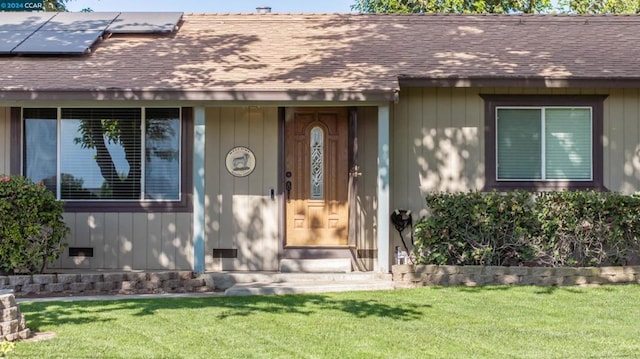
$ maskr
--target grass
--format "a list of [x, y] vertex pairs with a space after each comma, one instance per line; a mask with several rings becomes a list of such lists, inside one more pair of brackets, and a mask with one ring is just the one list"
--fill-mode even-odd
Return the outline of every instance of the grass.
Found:
[[583, 288], [565, 287], [427, 287], [406, 290], [309, 295], [119, 300], [115, 301], [27, 302], [19, 304], [31, 330], [56, 332], [55, 339], [38, 342], [19, 342], [9, 358], [633, 358], [640, 354], [640, 285]]

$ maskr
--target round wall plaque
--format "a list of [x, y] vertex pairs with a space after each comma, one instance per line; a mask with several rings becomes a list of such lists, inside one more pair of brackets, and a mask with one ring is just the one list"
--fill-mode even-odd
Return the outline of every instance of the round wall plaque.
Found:
[[244, 177], [250, 175], [253, 171], [255, 169], [256, 163], [255, 155], [248, 147], [238, 146], [233, 148], [227, 153], [226, 160], [226, 167], [230, 174], [237, 177]]

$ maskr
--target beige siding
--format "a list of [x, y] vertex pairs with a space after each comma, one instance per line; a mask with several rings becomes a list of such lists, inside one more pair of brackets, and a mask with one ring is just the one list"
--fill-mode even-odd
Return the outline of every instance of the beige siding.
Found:
[[424, 198], [427, 193], [435, 191], [466, 191], [470, 189], [479, 188], [484, 184], [482, 163], [483, 159], [483, 116], [484, 107], [476, 89], [434, 89], [408, 88], [401, 91], [400, 100], [394, 109], [394, 117], [392, 125], [393, 137], [392, 186], [392, 207], [411, 209], [417, 217], [424, 214]]
[[0, 107], [0, 174], [10, 174], [10, 153], [11, 155], [10, 146], [10, 108], [6, 107]]
[[[358, 192], [356, 198], [356, 209], [355, 220], [351, 222], [356, 226], [356, 245], [358, 249], [374, 251], [377, 247], [375, 218], [376, 214], [375, 210], [377, 202], [377, 166], [376, 155], [378, 150], [377, 131], [378, 120], [376, 107], [362, 107], [358, 109], [358, 147], [360, 171], [363, 175], [358, 178]], [[362, 258], [359, 263], [362, 267], [359, 269], [369, 270], [373, 270], [375, 263], [375, 254], [373, 258]]]
[[[278, 139], [278, 121], [277, 108], [249, 107], [239, 108], [208, 108], [206, 112], [206, 156], [205, 160], [206, 174], [205, 190], [206, 222], [206, 270], [275, 270], [278, 266], [277, 256], [279, 239], [278, 220], [278, 201], [270, 199], [270, 189], [277, 189]], [[225, 155], [235, 146], [244, 146], [250, 148], [256, 156], [256, 168], [248, 177], [234, 177], [225, 169]], [[213, 249], [237, 249], [238, 258], [213, 258]]]
[[[464, 191], [482, 189], [484, 185], [484, 102], [478, 94], [605, 94], [603, 131], [604, 151], [603, 155], [604, 185], [611, 190], [626, 193], [640, 192], [640, 89], [460, 89], [408, 88], [401, 91], [399, 102], [393, 106], [391, 120], [391, 161], [392, 209], [403, 208], [413, 210], [415, 219], [425, 214], [424, 195], [436, 191]], [[279, 201], [270, 199], [270, 190], [278, 187], [278, 121], [277, 108], [251, 107], [221, 107], [206, 109], [205, 202], [206, 270], [274, 270], [278, 268], [277, 256], [282, 234], [279, 230]], [[74, 247], [94, 247], [94, 258], [69, 257], [67, 251], [51, 268], [123, 269], [191, 269], [193, 264], [192, 217], [191, 213], [65, 213], [65, 219], [72, 230], [67, 242]], [[361, 107], [358, 112], [359, 122], [358, 135], [361, 172], [356, 210], [356, 242], [358, 249], [376, 249], [377, 107]], [[237, 178], [227, 172], [224, 162], [227, 152], [235, 146], [246, 146], [256, 154], [257, 167], [249, 177]], [[9, 108], [0, 108], [0, 172], [9, 173]], [[239, 257], [222, 259], [212, 257], [213, 249], [236, 249]], [[397, 233], [391, 232], [391, 247], [401, 244]], [[364, 259], [360, 264], [368, 270], [374, 265], [374, 259]]]
[[611, 190], [626, 193], [632, 193], [640, 191], [640, 131], [638, 123], [640, 122], [640, 89], [616, 89], [610, 91], [604, 107], [604, 178], [605, 186]]
[[187, 213], [65, 213], [64, 218], [71, 231], [67, 241], [70, 247], [91, 247], [94, 251], [94, 257], [69, 257], [66, 250], [59, 261], [48, 267], [65, 269], [72, 268], [129, 270], [145, 269], [150, 270], [192, 270], [193, 258], [193, 246], [191, 232], [192, 215]]
[[527, 94], [554, 95], [577, 94], [605, 94], [603, 134], [604, 140], [604, 183], [606, 188], [617, 192], [632, 193], [640, 190], [640, 91], [636, 89], [516, 89], [500, 88], [486, 89], [409, 88], [401, 90], [399, 102], [395, 105], [392, 126], [392, 208], [409, 208], [419, 215], [424, 215], [424, 197], [427, 193], [439, 191], [455, 192], [482, 189], [484, 185], [484, 103], [479, 94]]

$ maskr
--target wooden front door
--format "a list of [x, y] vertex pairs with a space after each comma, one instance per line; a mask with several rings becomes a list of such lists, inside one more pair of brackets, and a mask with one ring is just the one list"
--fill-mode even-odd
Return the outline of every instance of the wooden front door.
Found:
[[336, 247], [348, 245], [348, 116], [347, 109], [337, 108], [293, 108], [287, 109], [285, 124], [285, 179], [286, 221], [286, 235], [285, 246], [292, 247], [299, 246]]

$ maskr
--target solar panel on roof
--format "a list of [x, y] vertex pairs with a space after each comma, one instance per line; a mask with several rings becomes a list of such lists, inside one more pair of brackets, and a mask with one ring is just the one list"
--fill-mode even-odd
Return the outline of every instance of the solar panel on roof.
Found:
[[22, 42], [30, 35], [34, 32], [32, 31], [22, 31], [19, 30], [15, 31], [0, 31], [0, 54], [9, 54], [17, 46]]
[[103, 31], [120, 13], [116, 12], [64, 12], [60, 12], [41, 28], [42, 31], [72, 31], [99, 30]]
[[35, 31], [57, 14], [55, 13], [45, 13], [23, 12], [0, 12], [0, 31], [28, 30]]
[[106, 32], [113, 33], [161, 33], [172, 32], [176, 30], [177, 26], [181, 19], [183, 14], [182, 12], [126, 12], [119, 15], [107, 29]]
[[103, 34], [103, 30], [73, 31], [47, 31], [39, 30], [14, 49], [11, 53], [22, 54], [82, 54], [90, 52], [91, 47]]
[[125, 13], [114, 12], [94, 13], [75, 13], [69, 12], [47, 13], [34, 13], [0, 12], [0, 54], [84, 54], [90, 52], [91, 48], [105, 32], [114, 33], [165, 33], [174, 32], [182, 18], [183, 12], [147, 12]]

